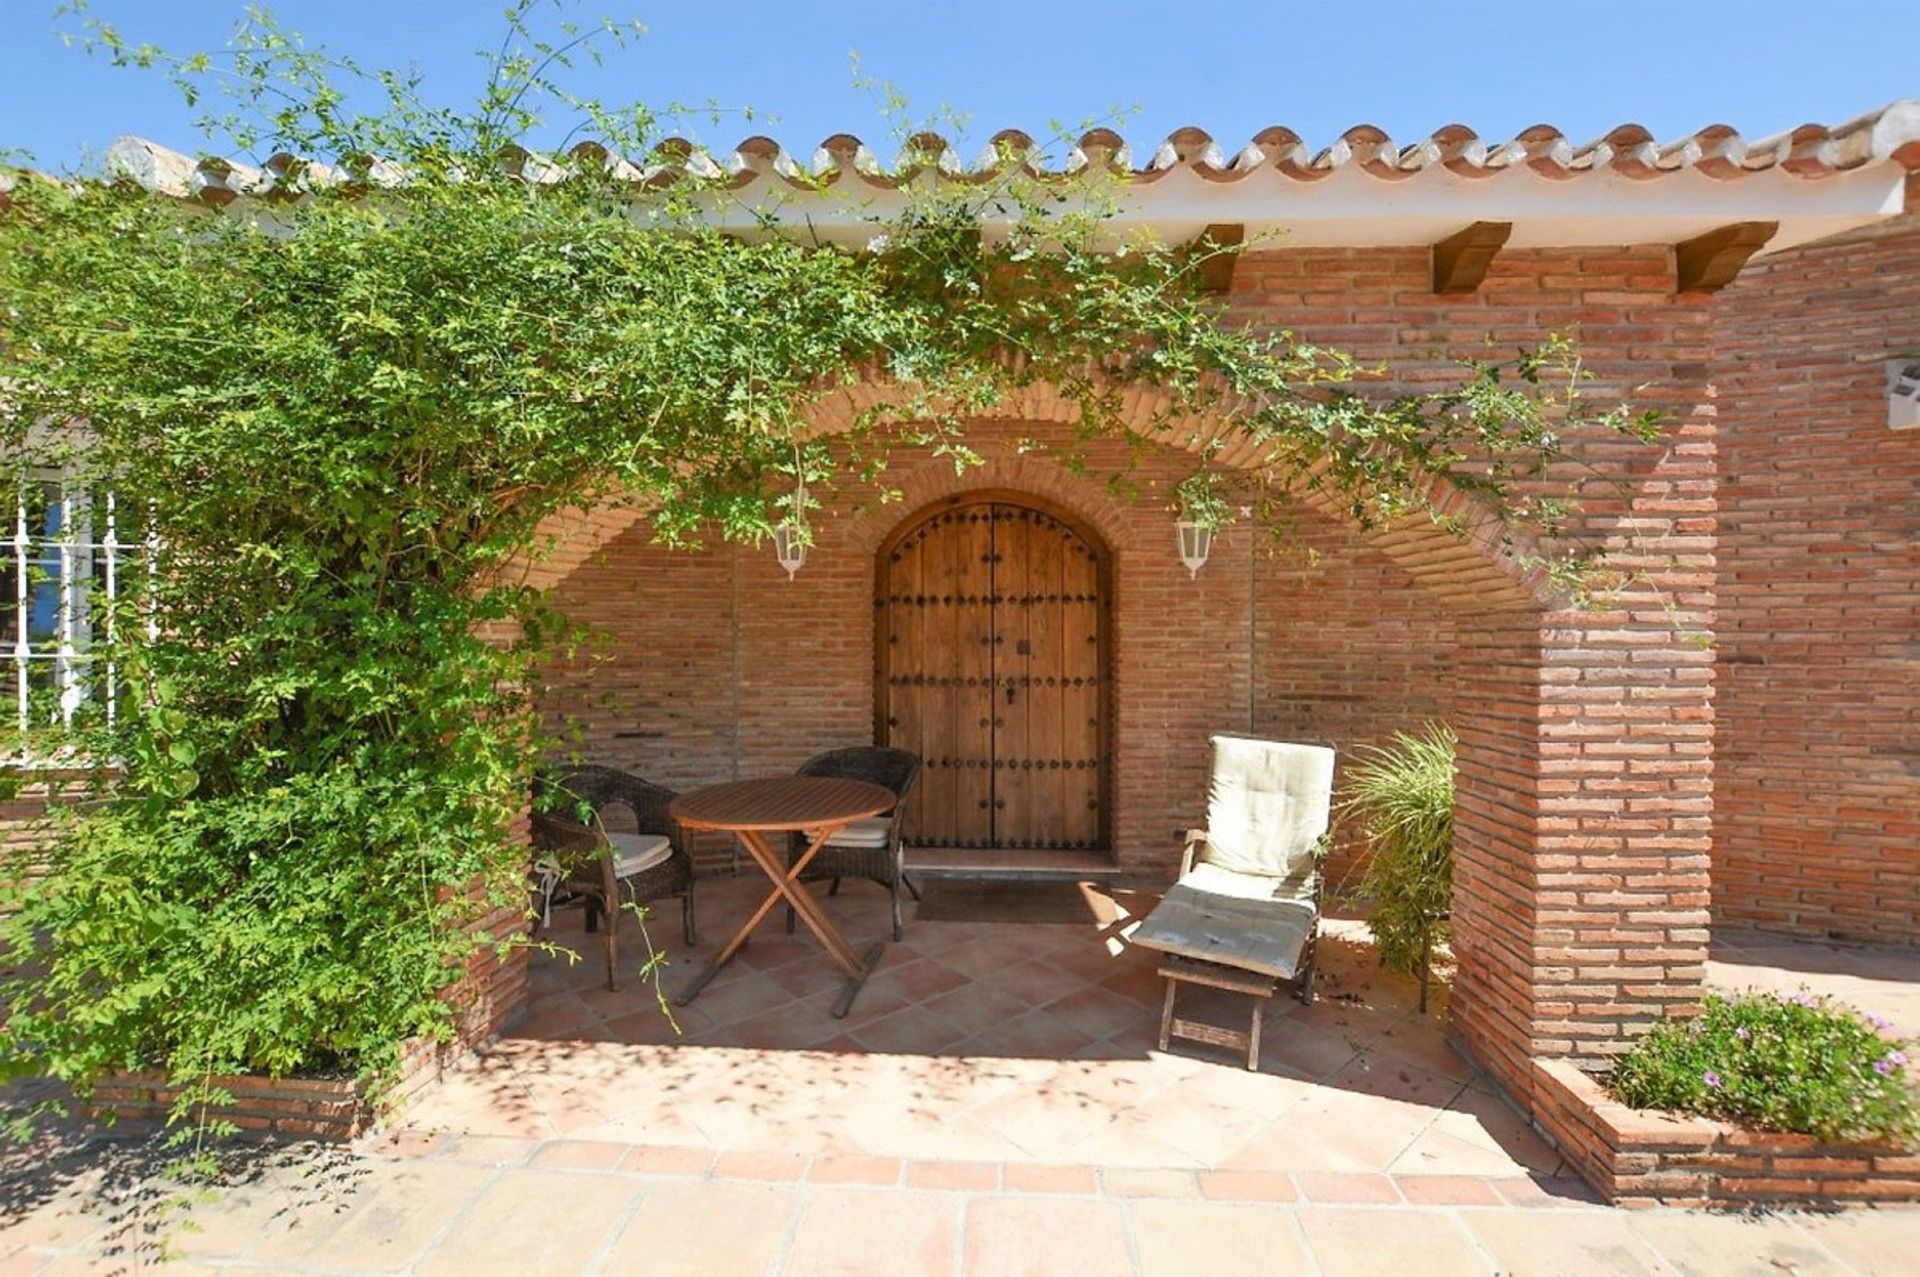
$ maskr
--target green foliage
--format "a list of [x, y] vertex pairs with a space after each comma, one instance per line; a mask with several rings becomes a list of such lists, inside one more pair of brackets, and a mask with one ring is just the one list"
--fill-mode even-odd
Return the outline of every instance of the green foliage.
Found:
[[1767, 1129], [1811, 1135], [1831, 1142], [1870, 1142], [1912, 1147], [1920, 1138], [1920, 1100], [1909, 1058], [1920, 1046], [1890, 1036], [1891, 1024], [1803, 993], [1782, 998], [1769, 995], [1709, 996], [1700, 1017], [1660, 1024], [1617, 1062], [1606, 1082], [1612, 1094], [1631, 1106], [1718, 1117]]
[[[1082, 433], [1144, 439], [1203, 418], [1222, 427], [1201, 456], [1249, 439], [1261, 458], [1248, 483], [1321, 492], [1364, 525], [1434, 508], [1435, 481], [1470, 492], [1509, 527], [1536, 528], [1557, 509], [1547, 480], [1575, 437], [1652, 437], [1649, 418], [1584, 405], [1580, 364], [1564, 343], [1463, 369], [1460, 385], [1425, 395], [1367, 396], [1354, 361], [1273, 329], [1223, 323], [1181, 252], [1145, 242], [1110, 251], [1097, 179], [1071, 189], [1009, 172], [995, 183], [923, 187], [864, 252], [716, 232], [701, 213], [713, 185], [693, 174], [641, 194], [584, 164], [558, 184], [524, 182], [498, 159], [560, 114], [629, 155], [658, 141], [654, 112], [581, 100], [564, 85], [566, 68], [621, 32], [611, 27], [536, 37], [522, 0], [471, 108], [426, 104], [414, 79], [331, 59], [254, 12], [225, 55], [175, 57], [91, 24], [92, 46], [122, 64], [165, 69], [191, 97], [232, 104], [207, 122], [212, 148], [337, 162], [347, 181], [295, 165], [286, 195], [213, 211], [114, 181], [18, 178], [0, 226], [0, 479], [55, 465], [152, 518], [158, 571], [124, 585], [114, 623], [95, 632], [118, 674], [118, 717], [70, 742], [78, 756], [107, 761], [97, 802], [60, 820], [45, 876], [14, 863], [0, 885], [1, 1066], [87, 1083], [109, 1068], [157, 1067], [186, 1082], [229, 1070], [382, 1072], [407, 1036], [449, 1031], [438, 989], [475, 943], [466, 927], [491, 906], [526, 904], [526, 852], [508, 836], [542, 743], [525, 694], [544, 656], [570, 632], [524, 580], [553, 516], [616, 499], [644, 508], [663, 541], [765, 537], [797, 484], [880, 470], [893, 444], [930, 445], [968, 463], [961, 426], [1030, 382], [1055, 383], [1080, 406]], [[815, 439], [807, 416], [826, 392], [869, 376], [900, 389], [838, 440]], [[1123, 425], [1119, 397], [1136, 382], [1164, 392], [1157, 418]], [[1185, 496], [1213, 520], [1230, 508], [1208, 479]], [[987, 213], [1011, 230], [982, 242]], [[405, 177], [384, 185], [374, 155]]]
[[1397, 733], [1389, 746], [1363, 750], [1363, 760], [1350, 768], [1342, 808], [1359, 818], [1370, 856], [1359, 892], [1373, 902], [1369, 922], [1381, 966], [1410, 973], [1419, 970], [1424, 934], [1443, 944], [1447, 936], [1447, 923], [1439, 920], [1451, 907], [1456, 736], [1446, 725], [1434, 723], [1415, 733]]

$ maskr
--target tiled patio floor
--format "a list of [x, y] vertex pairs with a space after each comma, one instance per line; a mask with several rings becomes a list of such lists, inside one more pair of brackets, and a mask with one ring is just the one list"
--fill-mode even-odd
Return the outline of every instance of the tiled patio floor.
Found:
[[[1119, 892], [1108, 924], [986, 924], [908, 921], [844, 1022], [829, 1015], [841, 981], [811, 936], [786, 937], [773, 920], [689, 1008], [676, 1009], [678, 1036], [644, 983], [606, 991], [598, 952], [573, 916], [563, 916], [556, 935], [582, 949], [582, 962], [536, 958], [532, 1010], [493, 1050], [422, 1098], [408, 1118], [413, 1130], [641, 1143], [712, 1151], [1137, 1168], [1499, 1177], [1553, 1176], [1560, 1159], [1444, 1040], [1444, 998], [1423, 1018], [1412, 982], [1378, 973], [1358, 922], [1332, 921], [1322, 942], [1321, 1000], [1309, 1008], [1284, 995], [1270, 1005], [1258, 1075], [1229, 1053], [1191, 1044], [1155, 1051], [1161, 992], [1153, 953], [1127, 948], [1117, 932], [1153, 899]], [[703, 941], [719, 944], [766, 889], [743, 878], [702, 885]], [[830, 908], [858, 950], [886, 933], [884, 898], [873, 886], [849, 884]], [[710, 951], [672, 948], [665, 986], [677, 991]], [[1183, 994], [1183, 1004], [1245, 1023], [1244, 1000], [1209, 1007]], [[677, 926], [654, 925], [656, 943], [678, 942]]]
[[[809, 940], [768, 933], [670, 1029], [642, 984], [613, 995], [599, 987], [598, 953], [568, 918], [559, 934], [586, 953], [579, 966], [541, 957], [532, 1012], [503, 1042], [421, 1099], [405, 1128], [352, 1150], [297, 1148], [253, 1154], [236, 1186], [181, 1213], [156, 1209], [148, 1148], [70, 1134], [0, 1157], [0, 1275], [136, 1271], [171, 1249], [166, 1274], [577, 1274], [992, 1277], [1326, 1275], [1911, 1274], [1920, 1271], [1920, 1210], [1734, 1214], [1606, 1209], [1559, 1170], [1557, 1158], [1442, 1041], [1442, 1018], [1413, 1014], [1414, 988], [1376, 972], [1358, 923], [1330, 922], [1320, 1004], [1275, 1003], [1258, 1076], [1208, 1049], [1152, 1050], [1159, 1001], [1150, 959], [1085, 926], [911, 923], [845, 1023], [828, 1015], [837, 977]], [[1718, 940], [1710, 977], [1718, 986], [1824, 990], [1920, 1031], [1920, 957], [1730, 934]], [[703, 887], [702, 922], [714, 940], [728, 933], [759, 893], [746, 881]], [[880, 899], [854, 887], [831, 906], [857, 944], [885, 932]], [[670, 989], [696, 970], [699, 953], [674, 953]], [[1122, 912], [1150, 903], [1118, 896]]]

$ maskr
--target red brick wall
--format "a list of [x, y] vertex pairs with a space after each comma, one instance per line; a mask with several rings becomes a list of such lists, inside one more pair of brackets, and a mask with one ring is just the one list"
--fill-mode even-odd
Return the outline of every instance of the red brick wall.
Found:
[[[766, 549], [710, 551], [684, 605], [672, 589], [687, 578], [633, 532], [606, 544], [567, 580], [564, 597], [586, 617], [640, 635], [657, 622], [684, 678], [654, 693], [647, 650], [614, 651], [612, 675], [559, 671], [552, 708], [577, 708], [606, 687], [632, 688], [587, 735], [593, 753], [677, 781], [788, 767], [815, 748], [868, 738], [870, 555], [886, 528], [921, 502], [969, 486], [1025, 487], [1070, 505], [1101, 527], [1116, 552], [1117, 721], [1114, 837], [1123, 866], [1165, 874], [1176, 829], [1196, 816], [1205, 779], [1205, 734], [1225, 728], [1351, 743], [1451, 708], [1463, 740], [1458, 926], [1461, 1030], [1479, 1053], [1523, 1090], [1531, 1055], [1607, 1056], [1668, 1008], [1696, 1001], [1704, 961], [1712, 780], [1714, 426], [1707, 382], [1712, 314], [1704, 297], [1675, 297], [1670, 253], [1638, 250], [1503, 253], [1478, 294], [1432, 296], [1422, 250], [1262, 251], [1240, 261], [1229, 318], [1280, 325], [1391, 366], [1398, 386], [1419, 389], [1458, 378], [1454, 360], [1535, 343], [1546, 333], [1576, 331], [1601, 393], [1626, 392], [1671, 412], [1673, 435], [1659, 448], [1609, 442], [1588, 450], [1597, 474], [1579, 531], [1612, 549], [1630, 581], [1597, 612], [1547, 603], [1541, 582], [1421, 522], [1373, 535], [1364, 546], [1327, 520], [1304, 516], [1307, 542], [1326, 552], [1314, 567], [1255, 559], [1247, 531], [1226, 536], [1198, 581], [1189, 581], [1174, 555], [1164, 492], [1195, 463], [1173, 448], [1151, 450], [1137, 475], [1145, 497], [1123, 504], [1040, 456], [996, 456], [988, 471], [956, 479], [949, 464], [902, 455], [892, 479], [908, 490], [901, 507], [821, 520], [819, 546], [797, 582], [785, 584]], [[1058, 437], [1069, 410], [1040, 390], [1008, 408], [1019, 433]], [[821, 411], [824, 430], [885, 389], [871, 387]], [[677, 717], [656, 727], [645, 716], [649, 696], [673, 697]], [[703, 713], [740, 725], [737, 738], [695, 721]], [[1117, 453], [1095, 451], [1093, 474], [1118, 466]], [[737, 707], [721, 674], [739, 670]], [[980, 430], [991, 454], [1006, 429]]]
[[[1195, 579], [1179, 564], [1165, 491], [1195, 467], [1182, 451], [1154, 447], [1131, 473], [1142, 489], [1133, 501], [1108, 496], [1103, 478], [1126, 463], [1118, 447], [1095, 448], [1088, 476], [1078, 478], [1053, 460], [1017, 455], [1016, 440], [1039, 436], [1063, 445], [1065, 432], [1028, 423], [982, 423], [972, 438], [990, 465], [957, 478], [950, 462], [911, 451], [895, 455], [890, 477], [907, 499], [880, 506], [869, 489], [838, 493], [815, 521], [816, 544], [798, 578], [789, 583], [767, 547], [714, 547], [691, 552], [658, 548], [641, 522], [607, 543], [564, 581], [560, 598], [568, 613], [604, 636], [551, 673], [543, 707], [567, 748], [682, 788], [742, 775], [789, 770], [817, 749], [872, 740], [872, 581], [874, 552], [886, 531], [930, 499], [970, 487], [1010, 487], [1059, 501], [1095, 523], [1114, 550], [1115, 721], [1114, 846], [1124, 867], [1152, 877], [1172, 875], [1181, 830], [1203, 821], [1209, 733], [1250, 731], [1347, 747], [1443, 714], [1452, 630], [1407, 574], [1320, 515], [1302, 510], [1302, 541], [1278, 553], [1248, 527], [1218, 537], [1208, 566]], [[724, 840], [709, 839], [699, 849], [710, 866], [729, 854]]]
[[1714, 843], [1715, 913], [1721, 921], [1799, 934], [1920, 946], [1920, 433], [1887, 429], [1882, 355], [1920, 353], [1920, 217], [1911, 217], [1757, 260], [1718, 299], [1718, 332], [1723, 497], [1720, 563], [1721, 782]]
[[[1252, 560], [1255, 672], [1251, 726], [1256, 736], [1334, 744], [1341, 772], [1359, 756], [1355, 747], [1386, 744], [1394, 733], [1453, 718], [1455, 620], [1401, 568], [1359, 536], [1310, 511], [1301, 510], [1297, 541], [1278, 546], [1258, 545]], [[1326, 877], [1331, 887], [1358, 886], [1364, 860], [1352, 830], [1342, 823]]]

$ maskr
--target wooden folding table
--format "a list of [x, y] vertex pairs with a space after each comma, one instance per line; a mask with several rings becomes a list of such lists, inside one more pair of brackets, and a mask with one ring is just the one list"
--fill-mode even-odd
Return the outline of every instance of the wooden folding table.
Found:
[[[690, 1003], [747, 941], [753, 931], [784, 897], [848, 976], [848, 982], [832, 1013], [843, 1019], [885, 947], [878, 942], [861, 958], [828, 919], [823, 907], [800, 884], [800, 874], [834, 834], [857, 820], [882, 814], [894, 807], [898, 797], [884, 786], [852, 779], [789, 776], [723, 783], [684, 794], [672, 802], [669, 813], [684, 829], [725, 831], [733, 834], [774, 884], [774, 889], [702, 972], [676, 999], [678, 1006]], [[789, 867], [784, 856], [785, 837], [770, 845], [767, 834], [805, 833], [811, 839], [804, 853]]]

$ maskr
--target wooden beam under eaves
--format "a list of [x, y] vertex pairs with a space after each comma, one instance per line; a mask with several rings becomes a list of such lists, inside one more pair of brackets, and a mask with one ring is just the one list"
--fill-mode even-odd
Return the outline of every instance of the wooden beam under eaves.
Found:
[[1231, 290], [1235, 267], [1240, 256], [1238, 250], [1245, 240], [1245, 225], [1236, 223], [1209, 224], [1192, 243], [1191, 250], [1198, 260], [1197, 269], [1200, 291], [1213, 294], [1224, 294]]
[[1430, 250], [1431, 260], [1432, 291], [1437, 294], [1472, 293], [1482, 283], [1495, 256], [1507, 241], [1512, 231], [1512, 222], [1474, 222], [1462, 230], [1432, 245]]
[[1770, 240], [1778, 230], [1778, 222], [1744, 222], [1721, 227], [1675, 245], [1676, 293], [1716, 292], [1732, 281], [1750, 258]]

